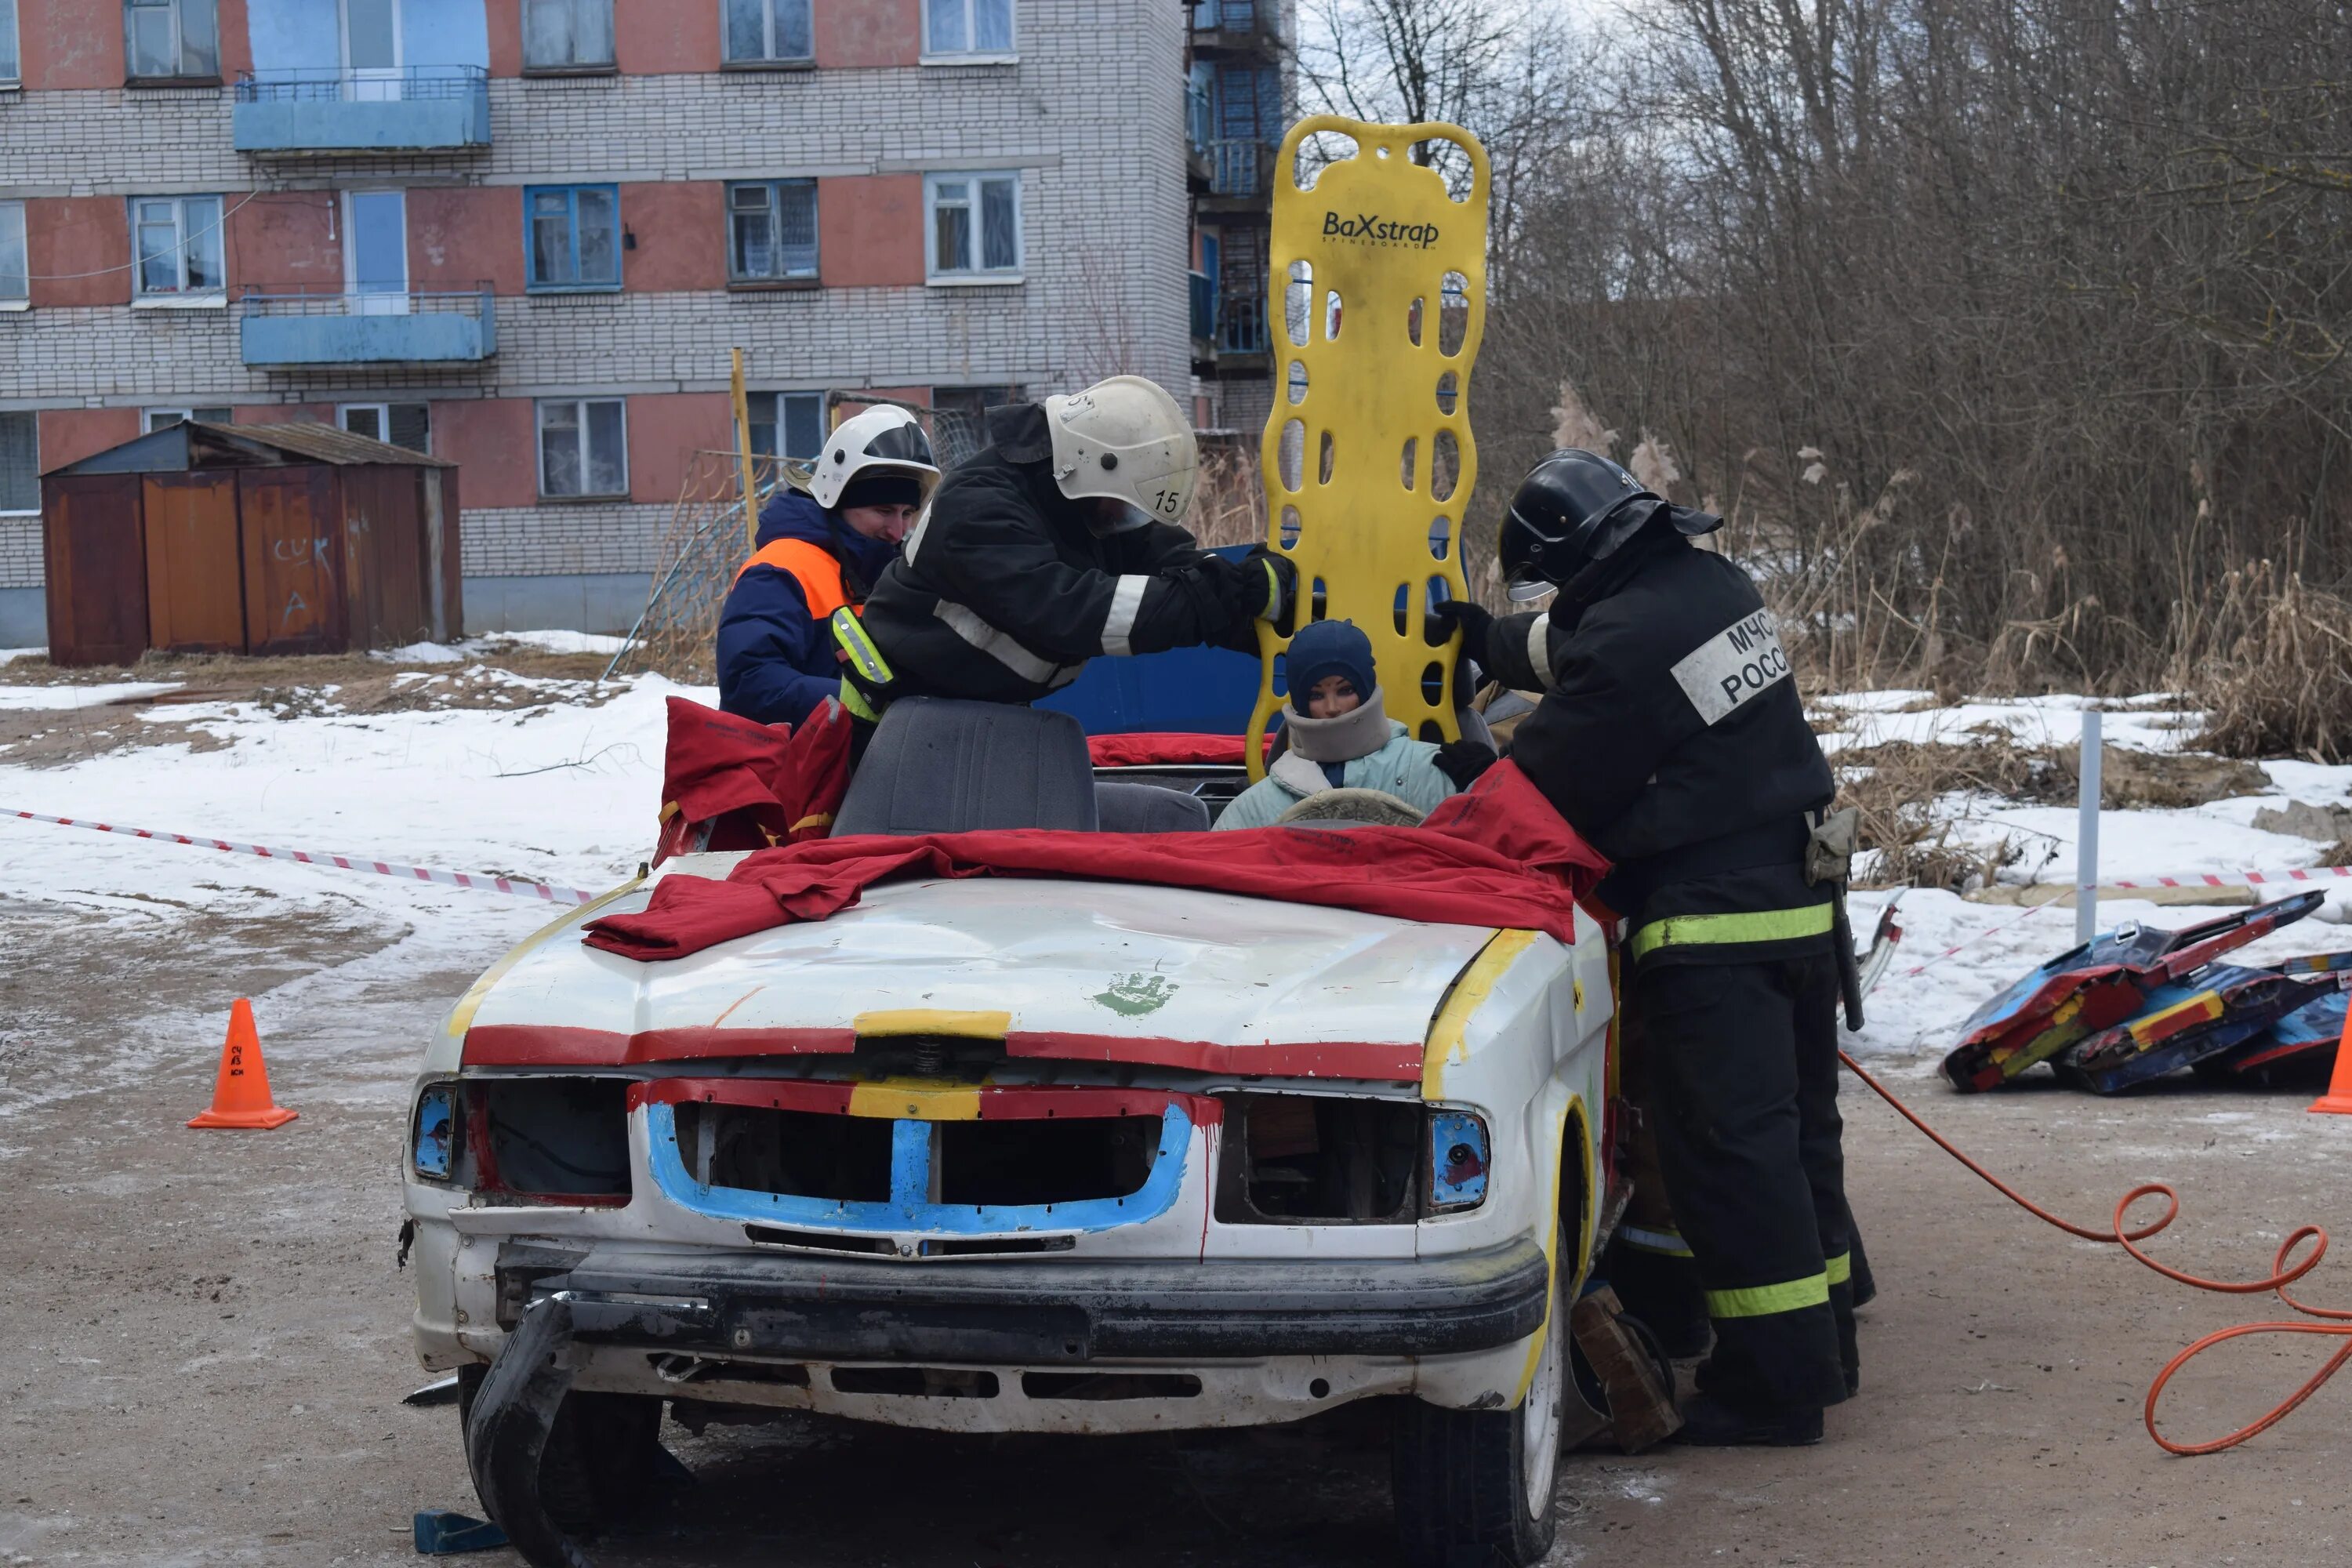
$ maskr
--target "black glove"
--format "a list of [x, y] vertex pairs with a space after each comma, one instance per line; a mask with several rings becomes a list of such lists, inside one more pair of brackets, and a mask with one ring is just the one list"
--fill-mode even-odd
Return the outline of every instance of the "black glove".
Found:
[[1440, 743], [1433, 763], [1454, 784], [1457, 790], [1465, 790], [1498, 760], [1496, 752], [1482, 742], [1468, 738]]
[[1457, 625], [1464, 634], [1462, 654], [1484, 666], [1487, 663], [1488, 637], [1496, 618], [1474, 601], [1465, 599], [1447, 599], [1432, 605], [1427, 612], [1432, 624], [1428, 635], [1440, 641]]
[[1267, 595], [1260, 608], [1256, 609], [1253, 617], [1282, 624], [1288, 621], [1297, 601], [1297, 569], [1289, 557], [1265, 545], [1255, 546], [1242, 563], [1243, 569], [1263, 584]]

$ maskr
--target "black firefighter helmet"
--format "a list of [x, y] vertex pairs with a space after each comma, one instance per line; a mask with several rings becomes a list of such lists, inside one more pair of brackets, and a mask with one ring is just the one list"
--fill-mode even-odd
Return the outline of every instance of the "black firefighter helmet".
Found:
[[1685, 535], [1703, 534], [1721, 526], [1721, 519], [1692, 509], [1676, 507], [1643, 487], [1629, 471], [1605, 457], [1579, 448], [1552, 452], [1532, 467], [1516, 489], [1500, 531], [1498, 554], [1512, 599], [1531, 600], [1553, 590], [1595, 562], [1605, 560], [1663, 510], [1675, 528]]

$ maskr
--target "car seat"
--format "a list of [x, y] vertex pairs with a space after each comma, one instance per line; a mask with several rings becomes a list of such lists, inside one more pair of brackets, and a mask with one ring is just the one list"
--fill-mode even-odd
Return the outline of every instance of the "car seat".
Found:
[[836, 814], [833, 835], [957, 832], [982, 829], [1043, 828], [1091, 831], [1099, 826], [1096, 791], [1085, 733], [1077, 720], [1062, 712], [999, 703], [913, 697], [894, 701], [884, 713]]

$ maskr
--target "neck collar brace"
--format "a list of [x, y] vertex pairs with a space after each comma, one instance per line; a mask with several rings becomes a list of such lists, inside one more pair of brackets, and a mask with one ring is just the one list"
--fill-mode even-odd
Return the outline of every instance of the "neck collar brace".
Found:
[[1388, 743], [1393, 733], [1377, 687], [1353, 710], [1330, 718], [1319, 719], [1305, 716], [1286, 703], [1285, 722], [1288, 749], [1315, 763], [1341, 763], [1368, 756]]

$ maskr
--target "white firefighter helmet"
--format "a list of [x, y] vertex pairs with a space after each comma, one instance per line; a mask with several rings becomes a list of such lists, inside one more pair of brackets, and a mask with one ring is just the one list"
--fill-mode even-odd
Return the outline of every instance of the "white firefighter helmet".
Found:
[[897, 474], [918, 480], [925, 504], [941, 478], [929, 440], [913, 415], [899, 406], [882, 405], [871, 407], [839, 425], [829, 437], [814, 464], [808, 488], [814, 500], [827, 510], [835, 508], [846, 485], [862, 474]]
[[1188, 511], [1197, 482], [1198, 453], [1191, 426], [1174, 398], [1157, 384], [1140, 376], [1118, 374], [1072, 395], [1051, 395], [1044, 403], [1051, 437], [1053, 473], [1062, 495], [1070, 499], [1104, 498], [1123, 501], [1135, 510], [1125, 516], [1125, 527], [1153, 521], [1180, 524]]

